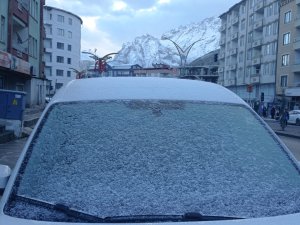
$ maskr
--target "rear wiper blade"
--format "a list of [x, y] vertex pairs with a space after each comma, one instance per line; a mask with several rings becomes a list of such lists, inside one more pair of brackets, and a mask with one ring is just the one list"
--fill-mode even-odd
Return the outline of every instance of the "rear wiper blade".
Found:
[[73, 218], [82, 220], [90, 222], [104, 222], [104, 219], [75, 209], [71, 208], [68, 206], [63, 204], [57, 203], [58, 204], [48, 202], [41, 200], [36, 199], [29, 197], [19, 195], [15, 195], [14, 197], [15, 199], [23, 201], [30, 204], [35, 205], [64, 213], [66, 215]]
[[19, 200], [21, 200], [31, 204], [40, 206], [46, 208], [61, 212], [70, 217], [77, 219], [94, 223], [136, 223], [159, 222], [177, 222], [200, 221], [207, 221], [222, 220], [226, 220], [245, 219], [243, 218], [233, 217], [219, 216], [215, 216], [203, 215], [199, 213], [195, 212], [189, 212], [182, 215], [139, 215], [121, 216], [99, 217], [98, 216], [89, 214], [85, 212], [74, 209], [66, 205], [58, 203], [57, 204], [35, 199], [33, 198], [17, 195], [13, 196]]
[[241, 219], [245, 219], [243, 218], [234, 217], [218, 216], [211, 216], [203, 215], [199, 213], [195, 213], [191, 212], [190, 213], [186, 213], [182, 215], [139, 215], [123, 216], [107, 217], [103, 218], [103, 222], [110, 223], [137, 223], [158, 222], [179, 222], [198, 221], [205, 221], [228, 220]]

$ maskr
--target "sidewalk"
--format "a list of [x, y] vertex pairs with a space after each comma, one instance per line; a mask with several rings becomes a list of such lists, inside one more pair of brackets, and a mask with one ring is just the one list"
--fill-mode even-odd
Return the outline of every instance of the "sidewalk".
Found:
[[20, 139], [16, 139], [12, 141], [6, 143], [0, 144], [0, 164], [2, 164], [10, 166], [11, 169], [13, 169], [25, 144], [27, 140], [27, 138], [22, 138]]
[[293, 125], [289, 124], [288, 125], [283, 132], [282, 130], [278, 120], [273, 119], [269, 118], [263, 118], [265, 122], [269, 125], [276, 134], [279, 135], [295, 138], [296, 138], [300, 139], [300, 126]]

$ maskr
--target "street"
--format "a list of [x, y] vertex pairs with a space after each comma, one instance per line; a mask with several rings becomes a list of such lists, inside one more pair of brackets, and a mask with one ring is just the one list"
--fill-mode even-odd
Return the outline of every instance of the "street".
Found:
[[285, 136], [279, 136], [280, 138], [285, 144], [292, 152], [293, 154], [300, 163], [300, 140], [298, 139]]

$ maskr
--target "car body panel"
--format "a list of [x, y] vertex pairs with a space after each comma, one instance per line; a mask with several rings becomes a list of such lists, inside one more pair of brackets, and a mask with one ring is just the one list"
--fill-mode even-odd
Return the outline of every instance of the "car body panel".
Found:
[[300, 110], [293, 110], [289, 112], [289, 118], [288, 123], [295, 124], [296, 124], [297, 119], [298, 120], [300, 121]]

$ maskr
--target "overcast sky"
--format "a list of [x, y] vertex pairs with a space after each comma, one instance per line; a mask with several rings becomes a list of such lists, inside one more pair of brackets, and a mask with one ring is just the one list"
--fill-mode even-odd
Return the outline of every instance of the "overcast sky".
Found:
[[46, 0], [46, 5], [60, 8], [73, 13], [81, 17], [83, 21], [82, 30], [81, 50], [97, 49], [96, 55], [102, 56], [108, 53], [119, 51], [125, 42], [132, 42], [138, 36], [145, 34], [149, 34], [155, 37], [160, 38], [163, 33], [168, 31], [181, 25], [186, 25], [195, 22], [199, 22], [207, 17], [218, 16], [227, 11], [233, 5], [241, 0]]

